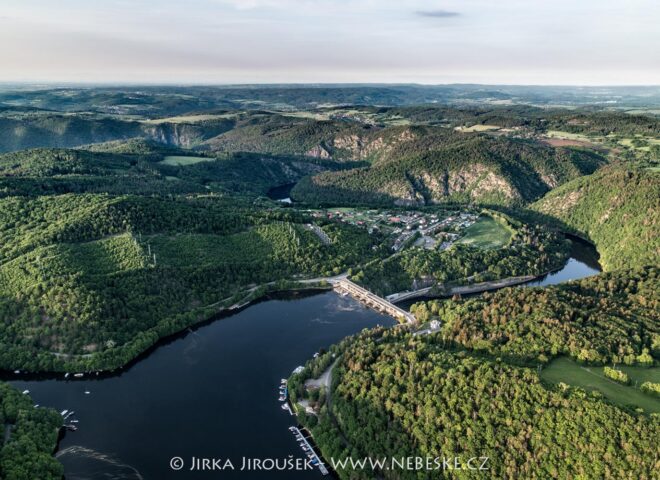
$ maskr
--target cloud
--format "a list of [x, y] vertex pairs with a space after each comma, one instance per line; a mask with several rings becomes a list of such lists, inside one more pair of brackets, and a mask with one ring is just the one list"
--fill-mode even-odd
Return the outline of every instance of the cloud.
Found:
[[429, 10], [425, 11], [419, 11], [415, 12], [418, 16], [430, 18], [448, 18], [460, 16], [461, 14], [458, 12], [443, 10]]

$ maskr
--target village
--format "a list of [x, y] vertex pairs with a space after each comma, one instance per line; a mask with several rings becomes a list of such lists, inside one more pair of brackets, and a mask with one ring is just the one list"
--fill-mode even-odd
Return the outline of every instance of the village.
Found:
[[314, 218], [324, 218], [366, 228], [369, 234], [381, 233], [392, 238], [392, 250], [396, 252], [401, 251], [404, 247], [412, 245], [429, 249], [437, 248], [443, 250], [449, 248], [461, 235], [463, 230], [471, 226], [477, 221], [479, 214], [474, 212], [456, 211], [438, 211], [432, 212], [384, 210], [344, 208], [338, 208], [329, 210], [307, 210]]

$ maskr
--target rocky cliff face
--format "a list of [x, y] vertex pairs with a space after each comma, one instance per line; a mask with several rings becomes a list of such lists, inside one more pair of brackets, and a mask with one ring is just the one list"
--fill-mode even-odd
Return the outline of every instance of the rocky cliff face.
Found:
[[305, 153], [305, 156], [324, 159], [331, 159], [332, 156], [329, 150], [323, 145], [320, 144], [313, 147]]
[[381, 191], [385, 194], [395, 197], [403, 204], [413, 204], [417, 205], [443, 203], [451, 200], [479, 202], [488, 199], [500, 199], [507, 203], [522, 199], [520, 194], [503, 176], [481, 164], [475, 164], [466, 167], [449, 170], [439, 173], [426, 170], [412, 172], [407, 175], [408, 188], [387, 189], [385, 186]]
[[467, 139], [440, 132], [401, 128], [397, 132], [389, 131], [372, 132], [369, 136], [343, 136], [334, 140], [333, 146], [339, 145], [345, 152], [349, 151], [358, 158], [369, 158], [371, 166], [357, 170], [325, 173], [303, 184], [295, 193], [310, 201], [321, 198], [326, 202], [371, 202], [387, 204], [414, 205], [455, 202], [513, 205], [530, 202], [540, 197], [554, 187], [593, 170], [603, 163], [603, 159], [581, 151], [565, 151], [526, 141], [474, 137]]
[[362, 136], [355, 134], [345, 135], [339, 136], [331, 140], [331, 146], [335, 149], [346, 153], [351, 160], [375, 160], [392, 152], [398, 145], [415, 140], [417, 137], [410, 129], [404, 128], [400, 132], [384, 131], [376, 131]]
[[217, 136], [228, 128], [224, 123], [220, 122], [215, 124], [211, 123], [197, 124], [175, 123], [164, 123], [153, 125], [143, 124], [142, 130], [145, 137], [166, 145], [188, 148], [197, 147], [210, 138]]
[[358, 161], [374, 161], [391, 153], [400, 144], [411, 141], [417, 138], [410, 130], [405, 129], [398, 133], [393, 135], [390, 131], [386, 136], [381, 129], [373, 132], [353, 133], [349, 134], [341, 133], [336, 136], [332, 136], [307, 150], [304, 154], [315, 158]]

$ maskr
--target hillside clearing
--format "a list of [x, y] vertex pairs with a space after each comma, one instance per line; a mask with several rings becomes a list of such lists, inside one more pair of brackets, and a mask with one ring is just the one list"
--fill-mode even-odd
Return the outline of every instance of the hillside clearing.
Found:
[[455, 128], [456, 131], [469, 133], [476, 132], [481, 132], [498, 130], [502, 127], [495, 125], [478, 124], [471, 126], [460, 126]]
[[[596, 390], [615, 403], [626, 406], [631, 405], [642, 408], [648, 413], [660, 413], [660, 400], [652, 397], [642, 392], [633, 386], [623, 385], [607, 378], [603, 373], [603, 368], [598, 366], [582, 366], [564, 356], [555, 360], [540, 373], [542, 379], [555, 384], [561, 382], [591, 391]], [[622, 366], [616, 366], [629, 376], [634, 384], [640, 384], [644, 381], [653, 381], [657, 382], [660, 378], [660, 368], [656, 367], [650, 368]]]
[[477, 222], [466, 229], [465, 234], [458, 242], [464, 244], [484, 249], [499, 248], [509, 243], [511, 236], [511, 232], [496, 220], [489, 216], [481, 216]]
[[173, 156], [165, 156], [164, 159], [161, 163], [165, 165], [179, 166], [183, 166], [190, 165], [203, 162], [207, 162], [216, 160], [216, 158], [203, 157], [189, 156], [179, 156], [175, 155]]

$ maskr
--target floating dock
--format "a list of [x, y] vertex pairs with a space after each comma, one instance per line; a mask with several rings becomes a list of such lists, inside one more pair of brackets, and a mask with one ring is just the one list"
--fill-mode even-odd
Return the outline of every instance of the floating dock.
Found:
[[329, 471], [313, 447], [308, 440], [312, 435], [306, 436], [300, 429], [296, 427], [290, 427], [291, 431], [299, 442], [304, 445], [307, 450], [303, 449], [308, 457], [312, 462], [316, 461], [315, 466], [318, 467], [322, 475], [328, 475]]

